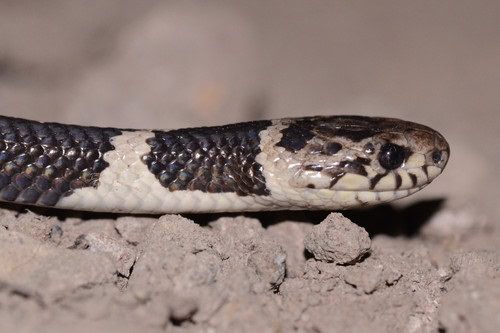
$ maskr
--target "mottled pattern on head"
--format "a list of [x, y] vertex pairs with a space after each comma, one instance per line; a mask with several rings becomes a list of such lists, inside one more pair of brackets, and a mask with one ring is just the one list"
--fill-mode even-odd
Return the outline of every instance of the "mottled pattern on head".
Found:
[[388, 191], [421, 189], [439, 175], [446, 164], [449, 156], [449, 147], [442, 135], [430, 128], [422, 125], [397, 119], [355, 116], [323, 116], [292, 119], [283, 119], [275, 122], [281, 136], [274, 144], [274, 161], [286, 160], [287, 168], [279, 171], [280, 177], [292, 188], [297, 190], [304, 189], [308, 191], [323, 189], [339, 191], [369, 192], [378, 193]]

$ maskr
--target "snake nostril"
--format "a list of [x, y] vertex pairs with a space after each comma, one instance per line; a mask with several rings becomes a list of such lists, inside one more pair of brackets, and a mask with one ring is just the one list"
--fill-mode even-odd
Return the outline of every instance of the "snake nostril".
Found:
[[442, 155], [441, 151], [435, 150], [432, 154], [432, 159], [435, 164], [438, 164], [442, 159]]

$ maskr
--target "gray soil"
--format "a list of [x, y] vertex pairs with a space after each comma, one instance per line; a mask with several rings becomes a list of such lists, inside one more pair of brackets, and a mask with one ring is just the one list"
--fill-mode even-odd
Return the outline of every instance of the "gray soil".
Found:
[[500, 322], [500, 240], [498, 190], [500, 102], [500, 4], [496, 1], [471, 2], [464, 0], [420, 1], [209, 1], [101, 0], [80, 1], [0, 1], [0, 114], [34, 119], [121, 127], [168, 128], [225, 123], [245, 120], [319, 114], [352, 114], [392, 116], [420, 122], [439, 130], [451, 142], [451, 160], [443, 175], [420, 193], [390, 205], [345, 212], [287, 212], [203, 215], [123, 216], [0, 205], [0, 332], [9, 332], [403, 332], [497, 332]]

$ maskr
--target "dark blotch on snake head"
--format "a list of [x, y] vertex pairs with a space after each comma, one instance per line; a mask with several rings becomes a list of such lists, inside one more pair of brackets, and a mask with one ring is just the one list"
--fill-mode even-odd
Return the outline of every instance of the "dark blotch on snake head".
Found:
[[329, 156], [337, 154], [342, 148], [342, 145], [336, 142], [328, 142], [324, 147], [324, 153]]
[[316, 125], [312, 118], [303, 118], [294, 121], [286, 128], [281, 131], [282, 135], [281, 139], [276, 145], [286, 149], [287, 151], [296, 152], [300, 150], [305, 147], [308, 141], [312, 139], [315, 135], [313, 131]]
[[375, 152], [375, 148], [373, 144], [371, 142], [367, 143], [364, 147], [364, 149], [363, 149], [366, 154], [370, 155], [374, 153]]

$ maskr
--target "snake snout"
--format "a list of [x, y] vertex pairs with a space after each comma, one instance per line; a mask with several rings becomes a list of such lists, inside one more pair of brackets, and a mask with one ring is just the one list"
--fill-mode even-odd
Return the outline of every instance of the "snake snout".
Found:
[[433, 153], [432, 157], [434, 164], [442, 169], [444, 169], [448, 162], [450, 155], [450, 147], [447, 141], [440, 133], [436, 132], [435, 145], [435, 150]]

